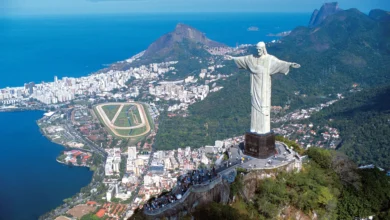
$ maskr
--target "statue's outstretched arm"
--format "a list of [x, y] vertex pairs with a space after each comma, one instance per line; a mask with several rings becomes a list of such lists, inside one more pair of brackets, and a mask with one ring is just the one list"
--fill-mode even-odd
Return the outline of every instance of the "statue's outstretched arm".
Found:
[[300, 64], [294, 63], [290, 63], [290, 66], [293, 68], [300, 68], [301, 67]]
[[225, 59], [229, 60], [233, 60], [237, 57], [229, 56], [231, 55], [227, 55], [226, 54]]

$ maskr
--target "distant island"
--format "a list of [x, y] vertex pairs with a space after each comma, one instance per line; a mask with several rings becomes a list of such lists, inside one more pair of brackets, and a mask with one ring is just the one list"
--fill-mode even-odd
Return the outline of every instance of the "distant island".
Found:
[[255, 26], [250, 26], [252, 27], [248, 27], [247, 30], [248, 31], [259, 31], [259, 28]]

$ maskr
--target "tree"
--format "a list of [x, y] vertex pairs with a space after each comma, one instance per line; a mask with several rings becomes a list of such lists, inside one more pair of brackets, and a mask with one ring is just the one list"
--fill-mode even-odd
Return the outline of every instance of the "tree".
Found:
[[85, 215], [81, 217], [81, 220], [100, 220], [100, 218], [95, 215], [91, 213], [86, 215]]
[[320, 166], [325, 169], [329, 169], [331, 167], [331, 163], [332, 159], [331, 158], [331, 154], [329, 150], [322, 149], [317, 147], [312, 147], [307, 150], [307, 155], [312, 159]]
[[77, 159], [77, 164], [80, 165], [82, 164], [82, 160], [80, 156], [78, 156]]
[[193, 216], [196, 220], [209, 219], [215, 219], [234, 220], [238, 220], [236, 219], [245, 220], [250, 218], [246, 215], [242, 214], [239, 213], [239, 211], [229, 206], [213, 202], [213, 203], [206, 205], [201, 206], [197, 208], [193, 214]]

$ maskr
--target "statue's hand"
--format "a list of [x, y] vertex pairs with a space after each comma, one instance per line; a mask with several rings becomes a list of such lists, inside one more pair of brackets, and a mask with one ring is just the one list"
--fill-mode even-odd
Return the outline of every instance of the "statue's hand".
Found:
[[232, 60], [234, 58], [232, 56], [228, 55], [226, 55], [225, 58], [227, 60]]
[[301, 66], [299, 64], [295, 63], [291, 63], [291, 67], [294, 68], [300, 68]]

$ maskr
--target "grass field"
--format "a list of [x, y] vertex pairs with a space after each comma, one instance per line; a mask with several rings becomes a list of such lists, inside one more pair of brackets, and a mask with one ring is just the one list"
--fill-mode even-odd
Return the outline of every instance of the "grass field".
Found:
[[[97, 108], [94, 108], [94, 112], [102, 124], [105, 125], [105, 129], [111, 134], [118, 137], [126, 139], [135, 143], [145, 138], [149, 133], [145, 133], [148, 129], [147, 125], [137, 128], [124, 130], [120, 129], [110, 128], [110, 126], [105, 124], [104, 120], [108, 120], [112, 121], [115, 116], [118, 116], [112, 126], [123, 127], [130, 127], [138, 125], [142, 123], [141, 116], [141, 112], [138, 111], [138, 107], [134, 104], [126, 104], [122, 107], [120, 113], [118, 111], [122, 103], [111, 103], [100, 107], [102, 113], [106, 119], [103, 119], [99, 113]], [[142, 104], [144, 111], [145, 109], [146, 123], [149, 122], [150, 128], [153, 129], [154, 125], [148, 110], [147, 105]]]
[[121, 105], [106, 105], [108, 106], [103, 106], [102, 108], [109, 119], [110, 120], [112, 120], [114, 117], [120, 106]]
[[122, 130], [117, 130], [116, 128], [116, 132], [120, 134], [121, 135], [128, 135], [133, 136], [141, 134], [146, 131], [146, 126], [142, 126], [144, 127], [134, 129]]
[[137, 107], [133, 105], [127, 105], [122, 108], [122, 109], [115, 122], [114, 123], [115, 126], [122, 127], [127, 127], [134, 126], [142, 123], [141, 118]]
[[151, 129], [152, 130], [154, 130], [154, 122], [151, 116], [150, 117], [150, 113], [148, 107], [148, 106], [143, 104], [143, 106], [145, 110], [146, 116], [147, 114], [147, 119], [149, 122]]
[[131, 130], [114, 130], [119, 134], [125, 136], [129, 136]]

